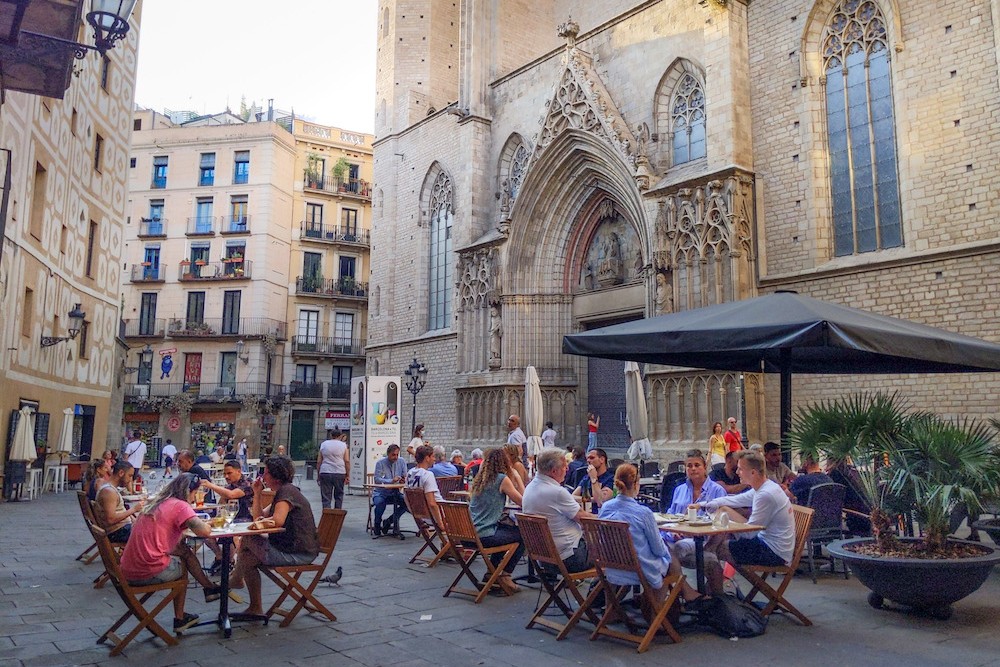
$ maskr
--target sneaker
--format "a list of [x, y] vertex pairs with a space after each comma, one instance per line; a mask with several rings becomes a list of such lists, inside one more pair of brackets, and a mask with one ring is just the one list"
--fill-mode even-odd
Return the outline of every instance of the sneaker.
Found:
[[212, 587], [204, 589], [204, 598], [206, 603], [210, 603], [219, 600], [221, 597], [221, 586], [212, 586]]
[[387, 535], [391, 533], [393, 526], [393, 522], [391, 518], [387, 519], [382, 521], [381, 529], [383, 534]]
[[175, 618], [173, 621], [173, 629], [175, 633], [179, 633], [184, 630], [188, 629], [197, 623], [199, 616], [195, 614], [185, 613], [182, 619]]
[[218, 558], [216, 558], [208, 569], [209, 574], [213, 576], [218, 575], [221, 570], [222, 564], [221, 560]]

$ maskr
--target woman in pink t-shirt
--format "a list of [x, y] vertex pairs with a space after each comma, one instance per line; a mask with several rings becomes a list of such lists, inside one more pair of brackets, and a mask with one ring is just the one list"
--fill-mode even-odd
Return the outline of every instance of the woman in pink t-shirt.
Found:
[[[203, 586], [206, 603], [219, 599], [221, 588], [206, 576], [195, 555], [182, 539], [184, 530], [189, 529], [198, 537], [208, 537], [211, 533], [210, 525], [196, 517], [191, 505], [195, 490], [199, 488], [201, 480], [194, 474], [182, 473], [156, 495], [141, 511], [132, 528], [131, 536], [121, 557], [122, 572], [132, 585], [148, 585], [173, 581], [183, 577], [186, 569]], [[183, 591], [174, 601], [174, 632], [187, 629], [197, 622], [199, 616], [184, 612], [185, 595]]]

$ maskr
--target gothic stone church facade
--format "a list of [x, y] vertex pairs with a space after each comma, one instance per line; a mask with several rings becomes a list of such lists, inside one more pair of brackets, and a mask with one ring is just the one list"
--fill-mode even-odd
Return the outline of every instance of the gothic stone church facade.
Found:
[[[603, 0], [502, 0], [380, 0], [374, 206], [368, 373], [400, 374], [415, 356], [430, 369], [416, 411], [432, 442], [468, 447], [502, 441], [507, 414], [522, 412], [525, 366], [536, 366], [548, 418], [555, 423], [562, 443], [585, 443], [587, 410], [601, 414], [601, 444], [626, 447], [622, 363], [561, 355], [563, 334], [785, 289], [998, 341], [1000, 230], [997, 220], [1000, 6], [987, 0], [904, 2], [896, 0]], [[747, 375], [742, 393], [736, 374], [647, 366], [650, 436], [660, 453], [706, 444], [712, 423], [737, 414], [744, 397], [751, 441], [777, 438], [777, 377]], [[992, 416], [1000, 377], [986, 374], [962, 376], [795, 376], [796, 404], [868, 389], [900, 390], [914, 405], [947, 415]]]

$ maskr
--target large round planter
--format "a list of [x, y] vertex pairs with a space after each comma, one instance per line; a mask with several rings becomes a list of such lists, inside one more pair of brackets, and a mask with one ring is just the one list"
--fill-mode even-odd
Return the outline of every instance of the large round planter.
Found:
[[991, 519], [987, 520], [981, 520], [973, 523], [973, 528], [987, 533], [996, 544], [1000, 544], [1000, 519]]
[[[950, 605], [973, 593], [985, 582], [994, 566], [1000, 562], [1000, 549], [975, 542], [961, 542], [978, 546], [989, 551], [981, 556], [956, 559], [936, 559], [892, 558], [863, 555], [845, 548], [850, 545], [872, 542], [873, 538], [859, 538], [833, 542], [828, 547], [830, 554], [847, 562], [857, 577], [872, 592], [868, 602], [875, 608], [881, 607], [884, 599], [928, 612], [939, 618], [948, 618], [951, 613]], [[917, 542], [919, 538], [899, 538], [905, 542]]]

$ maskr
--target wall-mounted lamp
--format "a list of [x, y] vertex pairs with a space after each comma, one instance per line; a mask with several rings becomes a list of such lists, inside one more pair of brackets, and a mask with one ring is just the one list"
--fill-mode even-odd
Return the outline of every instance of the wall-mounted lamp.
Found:
[[69, 319], [68, 336], [61, 337], [51, 336], [41, 336], [41, 347], [47, 347], [55, 345], [60, 342], [75, 339], [81, 330], [87, 314], [81, 310], [81, 303], [76, 303], [74, 307], [68, 314]]
[[128, 22], [137, 0], [91, 0], [90, 4], [91, 10], [86, 15], [87, 22], [94, 28], [94, 46], [74, 42], [57, 38], [50, 35], [43, 35], [22, 29], [21, 34], [31, 35], [58, 42], [74, 48], [76, 59], [84, 59], [87, 50], [94, 50], [103, 55], [115, 46], [116, 42], [125, 37], [129, 30]]
[[244, 354], [245, 345], [247, 344], [241, 339], [236, 342], [236, 351], [238, 359], [245, 364], [249, 364], [249, 350]]
[[139, 353], [139, 366], [135, 367], [124, 367], [122, 371], [126, 374], [131, 374], [136, 372], [145, 367], [151, 367], [153, 356], [153, 351], [149, 344], [146, 344]]

